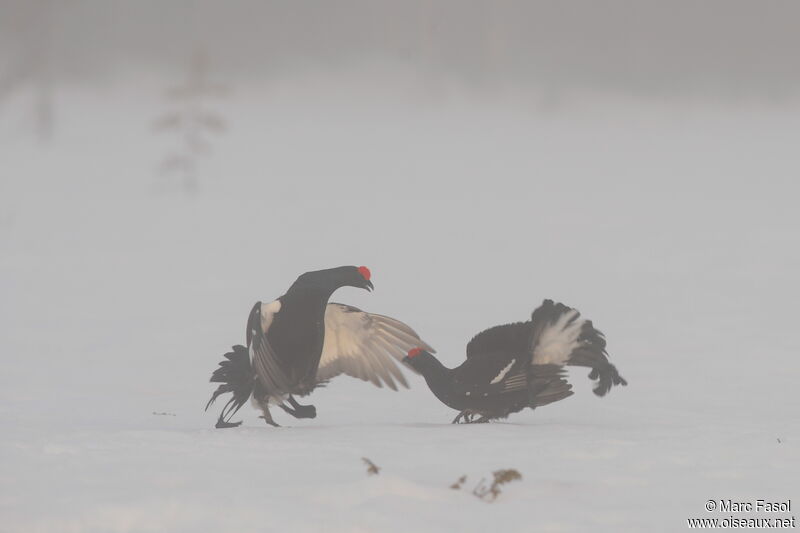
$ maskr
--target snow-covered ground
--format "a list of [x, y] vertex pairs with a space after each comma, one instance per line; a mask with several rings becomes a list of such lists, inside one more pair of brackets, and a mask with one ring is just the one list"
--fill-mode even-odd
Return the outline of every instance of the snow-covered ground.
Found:
[[[199, 167], [200, 189], [192, 195], [153, 171], [173, 141], [149, 128], [162, 109], [160, 82], [149, 78], [93, 87], [64, 87], [59, 94], [59, 120], [54, 140], [41, 146], [20, 133], [8, 108], [0, 121], [0, 532], [495, 531], [685, 531], [687, 517], [728, 517], [704, 511], [708, 499], [797, 501], [800, 473], [800, 343], [796, 332], [800, 243], [798, 131], [800, 108], [797, 104], [634, 101], [599, 95], [573, 95], [557, 102], [509, 91], [466, 93], [373, 71], [370, 76], [325, 77], [299, 73], [290, 80], [242, 86], [216, 106], [231, 124]], [[297, 421], [277, 412], [282, 428], [267, 428], [248, 405], [240, 413], [242, 428], [213, 430], [217, 411], [202, 412], [213, 387], [207, 380], [225, 350], [243, 341], [245, 317], [254, 300], [276, 298], [304, 270], [360, 263], [372, 268], [375, 293], [344, 288], [333, 299], [408, 321], [451, 367], [460, 363], [469, 337], [488, 326], [524, 318], [546, 297], [577, 307], [607, 334], [612, 360], [631, 384], [595, 399], [584, 371], [571, 373], [578, 393], [565, 401], [491, 425], [451, 426], [452, 413], [413, 375], [411, 390], [394, 393], [343, 376], [310, 398], [319, 410], [317, 420]], [[524, 478], [508, 485], [495, 503], [480, 502], [468, 489], [499, 468], [516, 468]], [[362, 456], [382, 467], [378, 476], [368, 476]], [[447, 488], [465, 474], [467, 491]]]

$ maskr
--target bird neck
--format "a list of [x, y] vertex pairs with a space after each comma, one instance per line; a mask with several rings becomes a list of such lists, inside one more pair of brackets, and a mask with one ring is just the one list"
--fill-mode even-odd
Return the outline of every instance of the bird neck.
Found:
[[300, 275], [292, 285], [287, 292], [300, 291], [306, 291], [315, 292], [323, 295], [329, 297], [338, 289], [347, 285], [346, 267], [337, 267], [337, 268], [308, 272]]
[[453, 378], [453, 370], [446, 367], [437, 359], [429, 354], [420, 354], [420, 357], [426, 357], [425, 364], [420, 370], [431, 392], [442, 402], [446, 405], [455, 409], [463, 408], [455, 401], [453, 390], [454, 385]]
[[299, 282], [300, 280], [290, 287], [285, 296], [291, 296], [295, 298], [300, 298], [306, 300], [313, 300], [327, 304], [333, 293], [345, 284], [333, 282], [326, 280], [323, 282]]
[[425, 357], [425, 365], [419, 370], [422, 374], [429, 386], [436, 384], [441, 384], [448, 380], [448, 376], [451, 370], [444, 366], [437, 358], [432, 355], [426, 353], [419, 356], [420, 357]]
[[287, 291], [286, 295], [302, 295], [307, 298], [315, 298], [327, 301], [339, 287], [335, 287], [318, 285], [302, 285], [298, 286], [295, 284]]

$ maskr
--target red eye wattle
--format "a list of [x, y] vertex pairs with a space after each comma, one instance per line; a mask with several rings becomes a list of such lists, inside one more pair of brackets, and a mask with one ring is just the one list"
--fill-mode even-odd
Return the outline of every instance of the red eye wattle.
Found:
[[369, 269], [365, 266], [361, 266], [357, 268], [359, 272], [365, 280], [369, 281], [371, 277], [371, 273]]
[[422, 349], [418, 347], [410, 350], [407, 355], [410, 358], [412, 358], [418, 355], [422, 352]]

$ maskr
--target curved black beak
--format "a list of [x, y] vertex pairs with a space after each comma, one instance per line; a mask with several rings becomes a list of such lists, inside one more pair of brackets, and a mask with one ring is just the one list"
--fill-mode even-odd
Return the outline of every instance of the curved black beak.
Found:
[[370, 280], [365, 280], [365, 289], [371, 292], [374, 290], [374, 286]]

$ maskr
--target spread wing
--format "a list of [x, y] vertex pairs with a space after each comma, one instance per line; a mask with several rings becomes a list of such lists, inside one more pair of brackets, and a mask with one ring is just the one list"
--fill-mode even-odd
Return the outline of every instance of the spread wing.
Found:
[[342, 373], [370, 382], [379, 387], [385, 383], [393, 390], [397, 390], [395, 380], [407, 388], [408, 384], [396, 362], [402, 360], [410, 349], [420, 347], [432, 353], [436, 351], [420, 339], [416, 332], [406, 324], [390, 317], [368, 313], [354, 307], [336, 303], [328, 303], [325, 315], [325, 338], [321, 358], [316, 377], [318, 381], [325, 381]]

